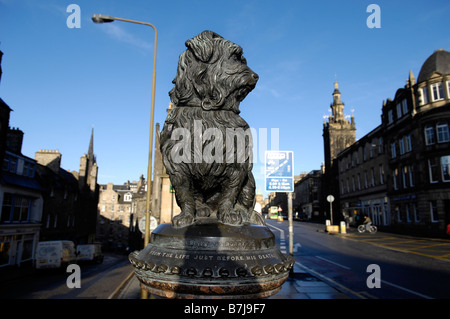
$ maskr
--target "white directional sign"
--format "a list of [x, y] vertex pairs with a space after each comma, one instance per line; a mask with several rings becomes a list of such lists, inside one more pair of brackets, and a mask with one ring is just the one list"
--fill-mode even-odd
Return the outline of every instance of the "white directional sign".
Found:
[[294, 192], [294, 178], [293, 155], [293, 151], [266, 151], [265, 156], [265, 184], [267, 192]]

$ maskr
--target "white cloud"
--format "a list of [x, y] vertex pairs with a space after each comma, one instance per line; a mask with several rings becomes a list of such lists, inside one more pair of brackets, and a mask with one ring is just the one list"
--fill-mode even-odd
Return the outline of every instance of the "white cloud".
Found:
[[119, 25], [114, 23], [107, 24], [103, 24], [101, 29], [112, 38], [117, 40], [134, 46], [141, 49], [148, 50], [153, 49], [153, 44], [147, 41], [141, 39], [130, 33], [123, 28]]

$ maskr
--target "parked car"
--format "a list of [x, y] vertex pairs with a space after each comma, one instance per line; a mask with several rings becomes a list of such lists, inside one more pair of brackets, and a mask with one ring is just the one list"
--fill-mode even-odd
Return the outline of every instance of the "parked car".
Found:
[[104, 256], [101, 249], [101, 244], [97, 243], [93, 243], [95, 244], [88, 244], [78, 245], [77, 248], [77, 261], [80, 262], [93, 262], [102, 263], [103, 261]]
[[42, 241], [38, 243], [36, 252], [35, 257], [35, 269], [58, 268], [64, 268], [71, 264], [76, 263], [75, 245], [72, 241], [60, 240], [56, 240], [52, 241]]

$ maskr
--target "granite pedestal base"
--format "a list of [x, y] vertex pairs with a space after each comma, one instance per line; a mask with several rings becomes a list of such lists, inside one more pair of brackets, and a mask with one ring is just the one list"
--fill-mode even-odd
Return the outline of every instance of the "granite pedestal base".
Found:
[[143, 288], [156, 295], [168, 298], [213, 298], [265, 298], [277, 293], [286, 280], [295, 261], [292, 257], [281, 253], [275, 244], [275, 237], [267, 226], [249, 224], [241, 226], [232, 226], [215, 223], [193, 225], [183, 228], [175, 228], [170, 224], [161, 224], [151, 234], [150, 244], [142, 250], [131, 253], [128, 258], [134, 266], [135, 274], [140, 281]]

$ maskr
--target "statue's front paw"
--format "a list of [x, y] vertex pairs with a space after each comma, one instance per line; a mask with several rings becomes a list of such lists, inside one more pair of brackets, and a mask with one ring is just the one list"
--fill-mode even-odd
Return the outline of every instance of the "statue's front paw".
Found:
[[243, 221], [241, 214], [237, 213], [233, 210], [229, 210], [229, 211], [222, 213], [219, 217], [219, 221], [220, 221], [224, 224], [235, 226], [241, 225]]
[[183, 213], [183, 212], [178, 215], [174, 217], [173, 216], [172, 223], [175, 228], [181, 228], [189, 226], [193, 224], [194, 222], [194, 218], [191, 214]]

